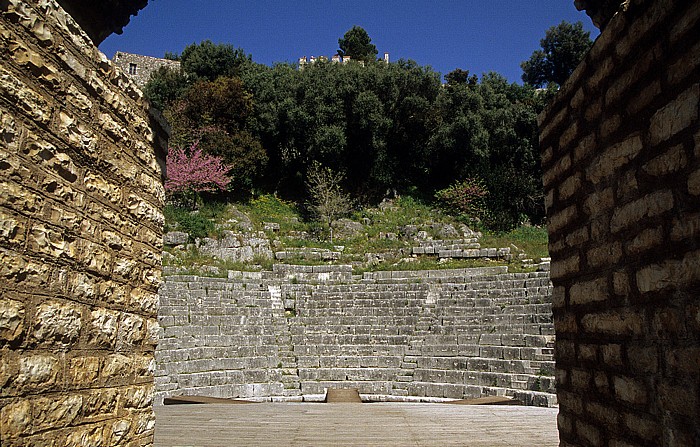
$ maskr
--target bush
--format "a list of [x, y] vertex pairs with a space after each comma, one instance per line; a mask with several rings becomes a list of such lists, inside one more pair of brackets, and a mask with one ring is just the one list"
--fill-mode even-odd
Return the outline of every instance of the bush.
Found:
[[275, 195], [269, 194], [264, 194], [250, 200], [246, 205], [242, 205], [238, 207], [242, 212], [246, 213], [257, 226], [261, 227], [263, 222], [272, 222], [280, 224], [281, 231], [297, 230], [298, 231], [305, 230], [306, 226], [299, 221], [299, 214], [295, 204], [281, 199]]
[[220, 210], [223, 209], [223, 205], [215, 204], [208, 204], [199, 211], [193, 212], [186, 208], [178, 207], [171, 205], [165, 205], [164, 212], [166, 224], [165, 231], [170, 231], [175, 230], [185, 232], [189, 234], [190, 241], [192, 242], [197, 238], [202, 238], [207, 237], [215, 231], [215, 225], [211, 219], [216, 217], [220, 214]]
[[470, 178], [463, 181], [454, 183], [448, 187], [437, 192], [435, 196], [440, 207], [449, 214], [456, 214], [462, 219], [471, 224], [482, 222], [487, 215], [486, 197], [488, 196], [488, 191], [481, 180], [474, 178]]

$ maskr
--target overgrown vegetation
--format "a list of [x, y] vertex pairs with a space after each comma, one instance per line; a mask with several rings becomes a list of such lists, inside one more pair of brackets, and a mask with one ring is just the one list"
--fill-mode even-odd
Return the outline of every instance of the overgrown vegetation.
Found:
[[281, 232], [285, 233], [289, 231], [304, 231], [308, 229], [307, 225], [301, 222], [299, 208], [292, 202], [283, 200], [276, 196], [271, 194], [263, 194], [243, 203], [237, 204], [237, 208], [251, 219], [254, 228], [263, 229], [264, 222], [279, 223]]
[[[430, 256], [416, 257], [410, 255], [410, 249], [418, 244], [417, 240], [462, 238], [465, 230], [460, 219], [406, 195], [384, 203], [377, 207], [368, 207], [356, 210], [350, 215], [350, 219], [332, 222], [337, 234], [332, 244], [317, 223], [293, 204], [272, 195], [263, 195], [244, 203], [227, 204], [209, 201], [196, 212], [181, 208], [166, 207], [166, 231], [175, 229], [190, 233], [190, 242], [206, 236], [218, 238], [224, 230], [239, 232], [242, 227], [254, 232], [262, 230], [271, 223], [279, 224], [279, 230], [265, 232], [276, 250], [315, 249], [343, 252], [339, 263], [353, 263], [355, 274], [377, 270], [417, 270], [462, 268], [501, 265], [508, 265], [510, 271], [529, 271], [516, 258], [511, 262], [479, 259], [459, 260], [440, 260]], [[181, 273], [194, 273], [212, 276], [223, 276], [227, 270], [250, 270], [271, 269], [274, 260], [257, 258], [249, 262], [230, 262], [203, 255], [192, 244], [185, 250], [169, 248], [163, 264], [184, 269]], [[480, 239], [481, 247], [511, 247], [514, 254], [522, 253], [526, 258], [537, 259], [547, 256], [547, 233], [543, 228], [522, 226], [510, 232], [486, 233]], [[307, 265], [326, 264], [330, 261], [305, 259], [301, 254], [284, 260], [289, 263]]]
[[222, 206], [215, 202], [210, 202], [205, 204], [195, 213], [191, 209], [184, 207], [179, 207], [172, 205], [166, 205], [164, 209], [164, 213], [166, 224], [165, 231], [180, 231], [188, 233], [191, 241], [197, 238], [202, 238], [213, 234], [215, 227], [212, 219], [218, 215], [214, 210], [218, 209]]

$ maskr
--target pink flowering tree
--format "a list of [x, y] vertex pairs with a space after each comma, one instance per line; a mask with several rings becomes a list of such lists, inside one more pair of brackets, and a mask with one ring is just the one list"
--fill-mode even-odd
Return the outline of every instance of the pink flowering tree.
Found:
[[166, 193], [170, 201], [191, 208], [195, 208], [200, 200], [199, 194], [204, 191], [224, 191], [232, 180], [226, 173], [231, 169], [224, 164], [222, 158], [203, 153], [195, 142], [187, 152], [183, 149], [169, 149], [166, 160], [167, 178], [165, 184]]

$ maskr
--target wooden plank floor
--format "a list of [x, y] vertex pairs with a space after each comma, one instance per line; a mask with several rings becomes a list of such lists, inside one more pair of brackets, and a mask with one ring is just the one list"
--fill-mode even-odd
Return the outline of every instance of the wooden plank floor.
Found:
[[156, 406], [155, 447], [285, 446], [460, 446], [483, 447], [554, 447], [558, 445], [558, 434], [556, 424], [557, 409], [516, 406], [470, 406], [439, 404], [390, 403], [356, 404], [263, 403], [247, 405], [223, 405], [219, 404]]

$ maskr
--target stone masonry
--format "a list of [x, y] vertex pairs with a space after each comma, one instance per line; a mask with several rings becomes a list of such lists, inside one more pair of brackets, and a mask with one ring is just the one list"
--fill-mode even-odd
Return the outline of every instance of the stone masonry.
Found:
[[178, 71], [180, 70], [180, 62], [171, 60], [134, 54], [117, 51], [111, 61], [133, 80], [134, 80], [139, 87], [143, 87], [148, 81], [152, 73], [162, 67]]
[[[554, 322], [556, 331], [557, 392], [560, 409], [558, 421], [562, 446], [700, 446], [700, 173], [700, 3], [696, 1], [664, 0], [629, 0], [613, 18], [599, 18], [599, 23], [608, 23], [587, 56], [540, 118], [541, 146], [550, 243]], [[595, 11], [603, 11], [602, 2], [587, 1]]]
[[319, 400], [329, 387], [356, 387], [368, 400], [398, 400], [429, 401], [499, 395], [513, 396], [530, 405], [549, 406], [555, 404], [553, 372], [553, 326], [551, 320], [551, 287], [547, 272], [509, 274], [506, 267], [452, 270], [375, 272], [353, 277], [350, 266], [297, 266], [276, 264], [271, 272], [229, 272], [229, 279], [188, 276], [168, 276], [160, 293], [160, 324], [163, 330], [156, 355], [157, 371], [157, 402], [172, 395], [201, 395], [217, 397], [283, 400]]
[[[153, 445], [154, 350], [157, 340], [157, 291], [160, 284], [164, 190], [162, 184], [166, 131], [156, 116], [149, 113], [137, 87], [102, 55], [78, 23], [53, 0], [1, 0], [0, 13], [0, 446]], [[114, 1], [94, 7], [82, 1], [81, 13], [91, 17], [95, 42], [114, 28], [96, 28], [95, 13], [102, 11], [108, 24], [124, 23], [138, 8]], [[125, 17], [112, 14], [118, 6], [128, 12]]]

